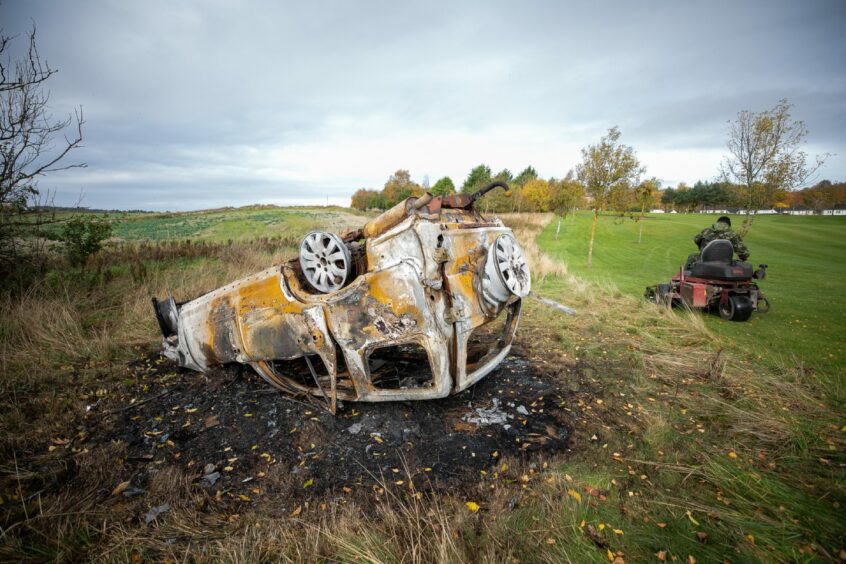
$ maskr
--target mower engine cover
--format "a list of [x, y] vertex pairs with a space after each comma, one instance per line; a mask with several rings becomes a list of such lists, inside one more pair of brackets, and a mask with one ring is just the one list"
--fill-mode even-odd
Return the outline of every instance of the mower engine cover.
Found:
[[[472, 207], [476, 197], [434, 197], [428, 193], [420, 198], [409, 198], [367, 223], [362, 229], [341, 236], [324, 232], [311, 232], [304, 238], [298, 258], [242, 279], [178, 306], [171, 298], [153, 304], [164, 335], [164, 354], [185, 367], [202, 372], [215, 365], [233, 362], [248, 364], [273, 386], [293, 394], [307, 393], [328, 398], [334, 412], [335, 400], [378, 401], [440, 398], [462, 391], [492, 371], [508, 354], [519, 322], [522, 300], [530, 292], [531, 282], [527, 261], [511, 230], [498, 219], [485, 219]], [[379, 348], [418, 344], [425, 350], [432, 378], [418, 386], [382, 387], [371, 378], [370, 355]], [[502, 315], [507, 315], [504, 330], [496, 344], [480, 358], [468, 362], [467, 345], [473, 331]], [[293, 378], [285, 363], [299, 359], [307, 362], [311, 379]]]

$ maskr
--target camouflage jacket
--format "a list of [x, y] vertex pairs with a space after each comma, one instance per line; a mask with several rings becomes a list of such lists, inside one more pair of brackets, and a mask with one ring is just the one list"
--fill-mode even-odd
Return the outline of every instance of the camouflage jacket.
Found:
[[727, 224], [718, 222], [712, 226], [704, 229], [694, 237], [695, 244], [701, 249], [708, 243], [717, 239], [724, 239], [728, 240], [732, 243], [735, 252], [741, 260], [747, 260], [749, 256], [749, 252], [740, 236], [735, 233]]

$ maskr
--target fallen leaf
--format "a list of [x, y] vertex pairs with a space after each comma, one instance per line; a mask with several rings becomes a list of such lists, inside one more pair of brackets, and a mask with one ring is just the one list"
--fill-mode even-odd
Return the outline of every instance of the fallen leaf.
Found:
[[691, 522], [692, 523], [697, 526], [701, 525], [695, 520], [695, 519], [692, 515], [690, 510], [689, 509], [686, 513], [686, 515]]
[[243, 494], [239, 494], [239, 499], [242, 501], [250, 501], [250, 500], [249, 496]]
[[667, 523], [663, 522], [657, 522], [656, 524], [658, 527], [663, 529], [664, 528], [667, 526]]
[[610, 549], [607, 549], [607, 556], [609, 561], [613, 562], [615, 557], [614, 553], [611, 552]]
[[666, 550], [662, 550], [657, 552], [656, 551], [655, 555], [658, 560], [662, 562], [666, 562], [667, 552]]
[[130, 484], [129, 480], [120, 483], [112, 490], [111, 495], [114, 496], [120, 495]]
[[477, 512], [480, 510], [480, 506], [476, 503], [472, 501], [465, 502], [465, 506], [472, 512]]
[[309, 487], [313, 485], [314, 481], [314, 479], [313, 478], [309, 478], [303, 485], [303, 487], [304, 489]]
[[587, 532], [588, 536], [598, 547], [603, 548], [607, 548], [608, 544], [597, 531], [593, 525], [589, 524], [587, 526]]
[[556, 540], [553, 538], [550, 538], [546, 539], [546, 544], [551, 545], [552, 545], [556, 544]]
[[687, 560], [686, 559], [687, 564], [696, 564], [696, 559], [692, 555], [688, 555]]
[[708, 536], [706, 533], [699, 531], [701, 532], [696, 532], [696, 536], [698, 541], [702, 543], [706, 543], [707, 541]]
[[727, 455], [730, 459], [736, 459], [737, 457], [737, 456], [736, 452], [732, 450], [733, 451], [729, 451]]
[[216, 416], [211, 415], [211, 416], [206, 417], [204, 421], [204, 428], [207, 429], [215, 427], [219, 425], [220, 425], [220, 423]]
[[618, 535], [622, 535], [625, 533], [620, 529], [613, 529], [613, 532]]
[[589, 494], [589, 495], [598, 499], [601, 501], [605, 501], [607, 499], [606, 495], [599, 490], [590, 486], [584, 486], [583, 488], [585, 492]]
[[580, 493], [573, 489], [568, 489], [567, 493], [570, 497], [578, 502], [581, 502], [581, 497]]

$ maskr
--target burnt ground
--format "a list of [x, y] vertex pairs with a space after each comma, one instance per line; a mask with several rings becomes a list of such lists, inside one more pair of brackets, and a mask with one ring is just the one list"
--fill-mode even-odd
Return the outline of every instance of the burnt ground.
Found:
[[[88, 407], [83, 443], [76, 446], [92, 449], [108, 444], [121, 446], [122, 455], [109, 488], [126, 481], [121, 496], [145, 496], [151, 477], [169, 466], [180, 468], [196, 488], [201, 488], [221, 503], [239, 505], [268, 495], [279, 501], [280, 510], [291, 511], [299, 502], [347, 495], [381, 493], [383, 485], [464, 495], [502, 468], [503, 459], [524, 461], [529, 467], [557, 453], [568, 452], [572, 423], [581, 411], [572, 376], [563, 377], [566, 367], [531, 362], [517, 349], [493, 372], [467, 391], [448, 398], [430, 401], [370, 403], [343, 402], [333, 417], [319, 398], [293, 400], [271, 388], [248, 367], [228, 366], [204, 375], [180, 368], [157, 354], [131, 364], [122, 388]], [[398, 365], [401, 372], [414, 372], [414, 363], [406, 358]]]

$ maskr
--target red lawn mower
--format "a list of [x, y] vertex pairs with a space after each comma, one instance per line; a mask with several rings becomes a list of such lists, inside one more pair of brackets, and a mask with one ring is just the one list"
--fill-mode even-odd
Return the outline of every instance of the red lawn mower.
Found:
[[749, 319], [753, 311], [764, 313], [769, 310], [770, 305], [755, 281], [763, 279], [766, 274], [767, 264], [760, 264], [758, 270], [753, 271], [752, 264], [743, 261], [733, 260], [734, 248], [729, 240], [717, 239], [710, 242], [702, 249], [699, 260], [690, 262], [675, 275], [668, 284], [660, 284], [646, 288], [645, 297], [655, 303], [699, 309], [717, 310], [724, 320], [745, 321]]

